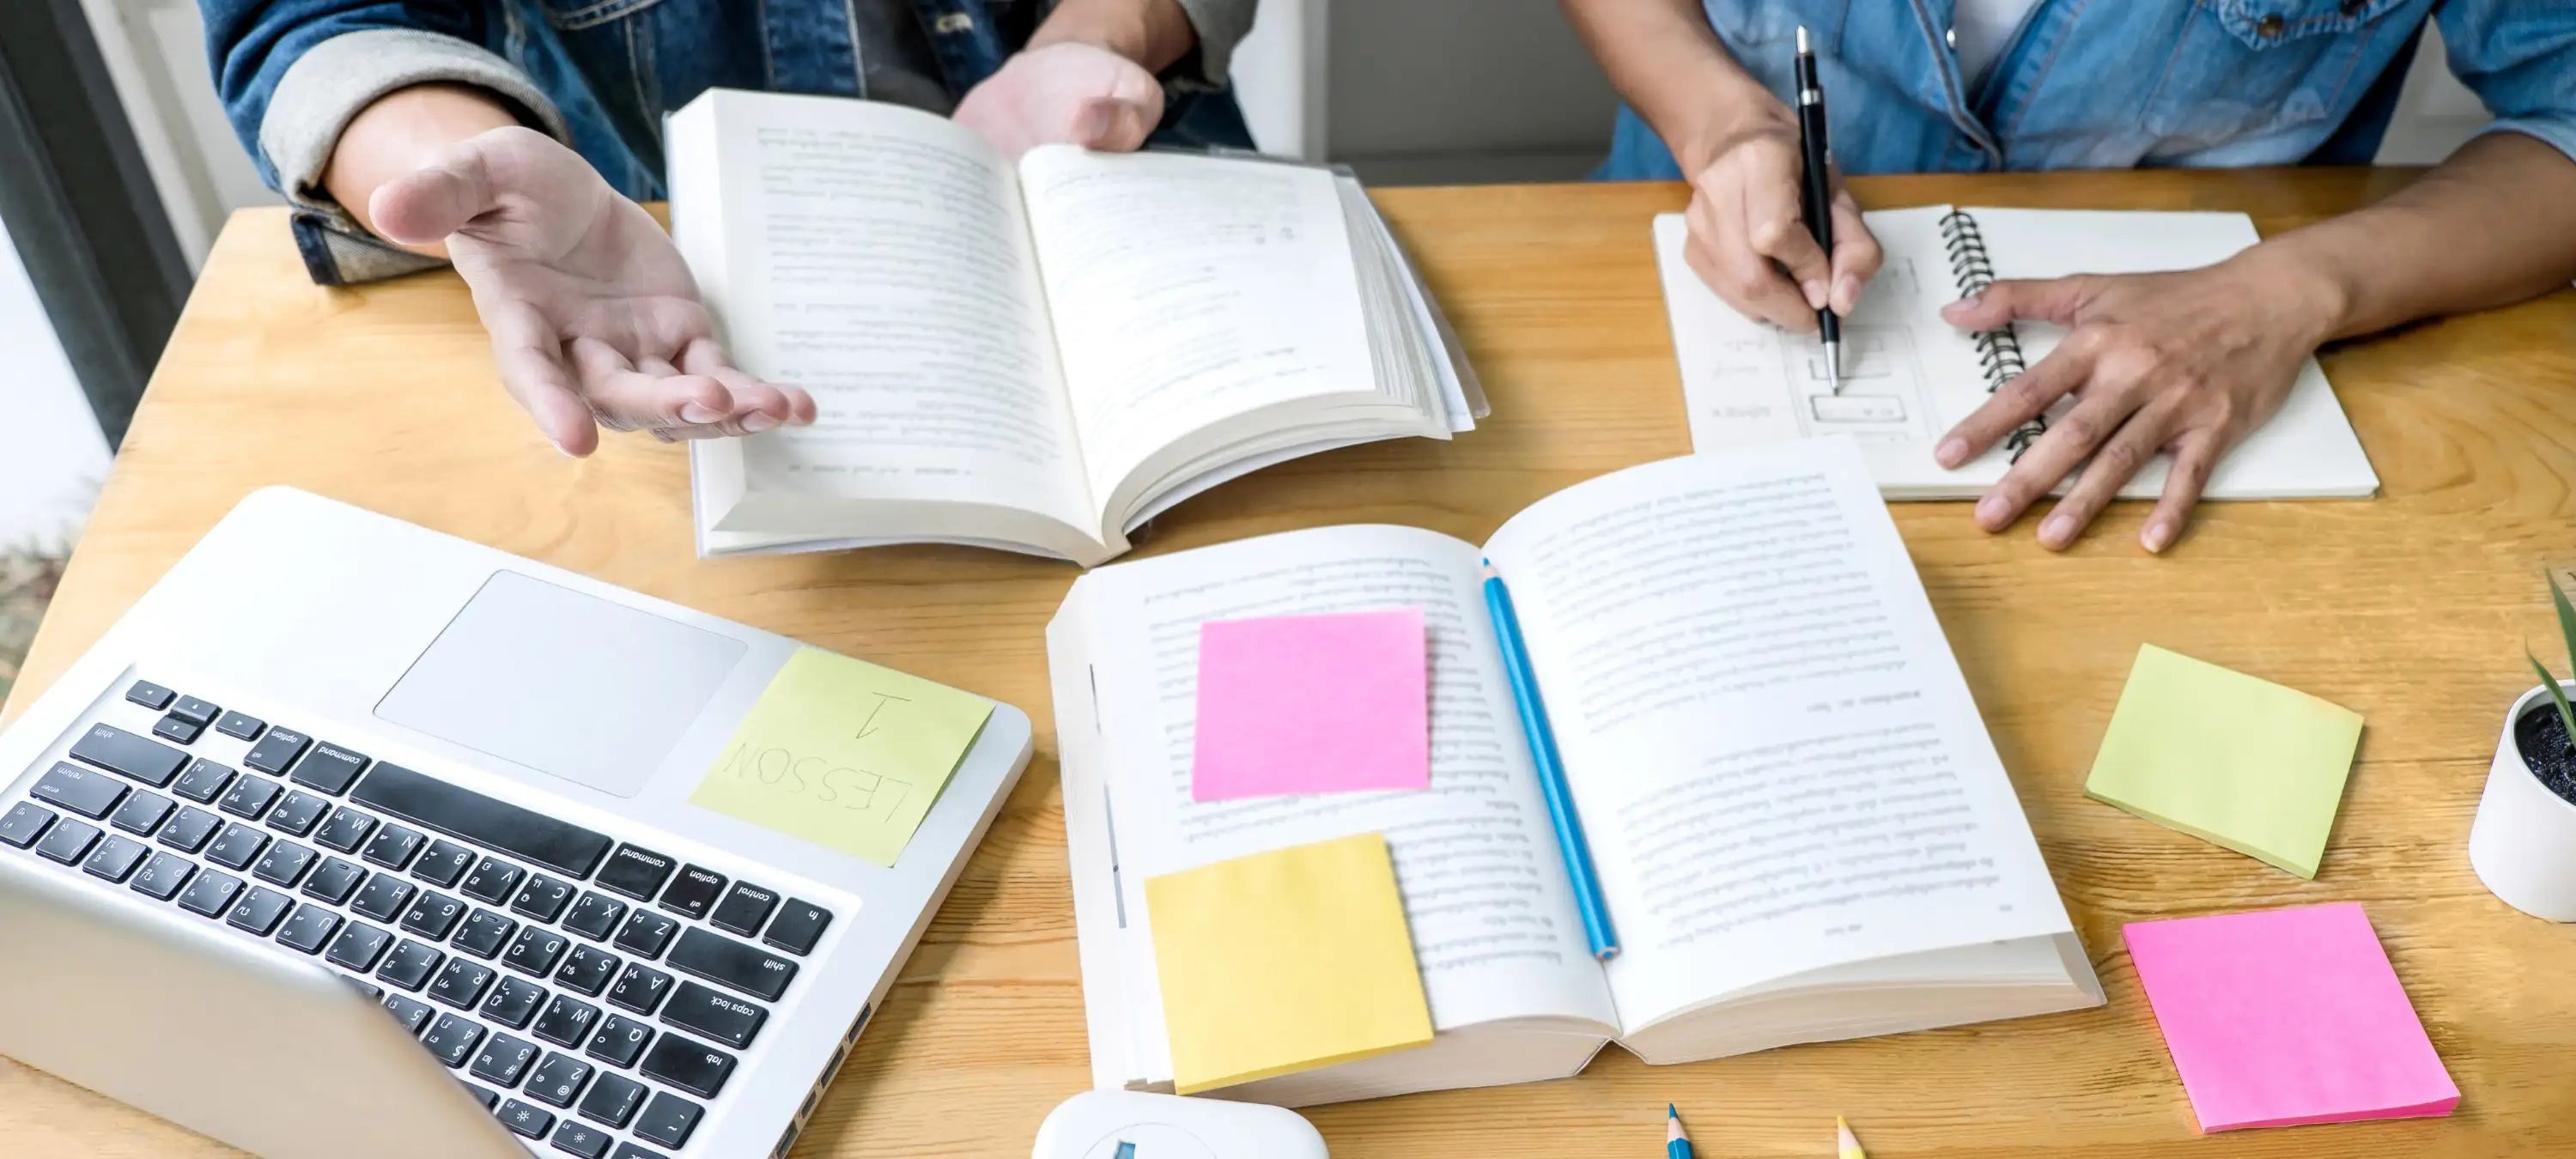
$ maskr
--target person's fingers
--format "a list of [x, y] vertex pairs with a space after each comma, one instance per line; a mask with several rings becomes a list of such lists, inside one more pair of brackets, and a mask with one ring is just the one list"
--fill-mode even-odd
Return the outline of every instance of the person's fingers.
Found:
[[726, 386], [732, 396], [737, 411], [758, 410], [771, 415], [785, 425], [807, 425], [815, 420], [817, 409], [811, 395], [803, 389], [764, 381], [735, 366], [721, 346], [708, 338], [691, 342], [682, 352], [678, 367], [683, 372], [711, 377]]
[[1154, 128], [1157, 115], [1138, 102], [1103, 97], [1086, 99], [1073, 115], [1072, 143], [1091, 149], [1115, 152], [1131, 152], [1141, 147]]
[[1993, 329], [2017, 319], [2034, 319], [2072, 326], [2077, 322], [2079, 312], [2094, 288], [2093, 278], [2080, 276], [2037, 280], [2008, 279], [1995, 281], [1980, 293], [1943, 306], [1942, 317], [1954, 327], [1972, 331]]
[[2053, 551], [2065, 550], [2154, 455], [2167, 438], [2173, 419], [2173, 407], [2151, 404], [2137, 411], [2083, 464], [2075, 484], [2042, 521], [2036, 536], [2043, 547]]
[[592, 412], [581, 396], [552, 325], [538, 309], [522, 300], [497, 303], [483, 313], [504, 390], [528, 412], [543, 435], [563, 452], [576, 457], [589, 455], [596, 447], [598, 433]]
[[2017, 428], [2035, 418], [2086, 381], [2093, 368], [2087, 345], [2071, 340], [2059, 346], [2035, 366], [2000, 385], [1975, 411], [1955, 425], [1938, 443], [1933, 457], [1944, 469], [1956, 469], [1976, 457]]
[[496, 199], [489, 166], [482, 151], [468, 142], [450, 151], [437, 162], [377, 188], [369, 198], [368, 210], [375, 227], [392, 241], [420, 245], [441, 241], [496, 205]]
[[1834, 266], [1807, 226], [1803, 213], [1797, 160], [1784, 149], [1755, 149], [1747, 154], [1740, 193], [1743, 216], [1743, 235], [1750, 250], [1780, 265], [1810, 312], [1829, 304]]
[[1817, 326], [1813, 311], [1776, 265], [1748, 248], [1741, 235], [1741, 209], [1703, 195], [1695, 198], [1687, 218], [1690, 229], [1685, 255], [1689, 265], [1719, 297], [1748, 318], [1811, 333]]
[[1859, 207], [1847, 191], [1838, 190], [1832, 206], [1834, 246], [1831, 260], [1832, 284], [1829, 296], [1831, 306], [1838, 313], [1847, 315], [1855, 309], [1863, 288], [1882, 266], [1883, 252], [1879, 243], [1867, 226]]
[[585, 337], [575, 339], [570, 349], [583, 396], [600, 423], [614, 430], [633, 430], [708, 424], [734, 418], [729, 390], [712, 377], [674, 373], [667, 362], [657, 362], [660, 373], [638, 367], [609, 344]]
[[2187, 432], [2172, 444], [2174, 456], [2163, 491], [2141, 530], [2141, 543], [2150, 553], [2161, 553], [2176, 541], [2197, 502], [2223, 449], [2222, 437], [2214, 430], [2200, 429]]
[[2097, 448], [2137, 410], [2133, 396], [2124, 391], [2092, 390], [2072, 409], [2050, 424], [2049, 430], [2023, 454], [1975, 506], [1974, 519], [1987, 532], [1998, 532], [2011, 525], [2032, 503], [2064, 481]]

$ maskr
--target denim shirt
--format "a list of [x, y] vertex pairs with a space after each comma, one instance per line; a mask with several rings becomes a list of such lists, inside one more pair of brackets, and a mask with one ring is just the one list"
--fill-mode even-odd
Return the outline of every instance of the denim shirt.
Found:
[[[2496, 116], [2486, 131], [2521, 131], [2576, 157], [2576, 0], [2039, 0], [1983, 78], [1971, 88], [1946, 42], [1955, 0], [1704, 0], [1709, 21], [1735, 59], [1784, 101], [1790, 98], [1795, 29], [1805, 24], [1817, 53], [1835, 159], [1851, 173], [2369, 163], [2386, 129], [2405, 73], [2428, 19], [2439, 22], [2452, 70]], [[1603, 179], [1670, 179], [1682, 176], [1669, 150], [1631, 109], [1621, 108]]]

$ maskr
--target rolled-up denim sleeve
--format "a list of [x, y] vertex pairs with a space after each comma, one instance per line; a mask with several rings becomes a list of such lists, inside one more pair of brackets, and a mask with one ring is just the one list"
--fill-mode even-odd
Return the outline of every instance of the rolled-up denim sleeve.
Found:
[[2444, 0], [2435, 13], [2452, 72], [2483, 101], [2495, 118], [2482, 132], [2518, 132], [2537, 137], [2576, 161], [2576, 5], [2563, 0]]
[[265, 181], [294, 205], [293, 229], [309, 273], [322, 284], [343, 284], [390, 276], [439, 264], [368, 235], [319, 185], [342, 132], [358, 113], [387, 93], [418, 84], [448, 81], [488, 90], [513, 108], [524, 123], [564, 139], [567, 133], [560, 113], [523, 73], [483, 46], [486, 6], [476, 0], [200, 0], [215, 85], [228, 119]]
[[1177, 0], [1190, 22], [1198, 40], [1198, 78], [1211, 85], [1226, 85], [1235, 48], [1253, 27], [1258, 0]]

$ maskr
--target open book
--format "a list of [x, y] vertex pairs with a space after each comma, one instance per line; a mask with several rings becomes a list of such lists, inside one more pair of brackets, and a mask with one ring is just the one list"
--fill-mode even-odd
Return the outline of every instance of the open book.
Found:
[[847, 99], [710, 90], [667, 120], [672, 231], [738, 364], [753, 374], [810, 390], [821, 413], [815, 426], [691, 444], [693, 496], [700, 554], [831, 549], [897, 542], [960, 542], [1097, 563], [1126, 550], [1126, 532], [1188, 496], [1258, 468], [1333, 447], [1402, 436], [1445, 437], [1473, 427], [1472, 386], [1431, 301], [1356, 181], [1332, 171], [1253, 158], [1156, 153], [1110, 155], [1051, 145], [1010, 163], [970, 130], [919, 110]]
[[[1602, 476], [1542, 500], [1510, 519], [1483, 547], [1405, 526], [1347, 526], [1292, 532], [1102, 568], [1079, 579], [1047, 633], [1094, 1080], [1103, 1087], [1158, 1088], [1172, 1076], [1142, 885], [1147, 878], [1248, 853], [1366, 831], [1389, 840], [1436, 1034], [1429, 1046], [1231, 1087], [1224, 1095], [1294, 1105], [1569, 1076], [1613, 1038], [1651, 1064], [1690, 1061], [1809, 1041], [1865, 1036], [2098, 1005], [2103, 996], [1904, 548], [1849, 439], [1669, 460]], [[1210, 619], [1421, 607], [1431, 647], [1431, 787], [1426, 790], [1193, 802], [1190, 787], [1198, 626]], [[1480, 591], [1480, 557], [1489, 558], [1510, 586], [1623, 953], [1604, 965], [1590, 957]]]
[[[2025, 320], [1985, 333], [1963, 333], [1940, 318], [1939, 308], [1998, 279], [2044, 279], [2083, 273], [2141, 273], [2194, 268], [2220, 262], [2260, 240], [2244, 213], [1959, 209], [1944, 205], [1864, 213], [1886, 260], [1843, 325], [1845, 389], [1831, 392], [1817, 339], [1744, 318], [1703, 285], [1684, 259], [1687, 229], [1681, 214], [1658, 215], [1654, 234], [1695, 449], [1702, 451], [1809, 436], [1849, 434], [1860, 440], [1882, 494], [1894, 499], [1974, 498], [2003, 476], [2014, 456], [2074, 404], [2070, 398], [1957, 471], [1941, 469], [1931, 454], [1939, 438], [1983, 403], [1993, 390], [2047, 356], [2065, 334], [2057, 325]], [[2207, 499], [2366, 497], [2377, 492], [2378, 479], [2315, 358], [2308, 358], [2280, 411], [2219, 461], [2204, 489]], [[2162, 492], [2171, 458], [2158, 455], [2120, 490], [2124, 497], [2152, 497]]]

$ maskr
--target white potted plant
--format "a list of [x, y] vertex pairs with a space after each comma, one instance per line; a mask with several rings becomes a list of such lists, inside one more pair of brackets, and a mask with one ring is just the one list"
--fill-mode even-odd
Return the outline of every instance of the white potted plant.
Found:
[[[2515, 908], [2550, 921], [2576, 922], [2576, 711], [2568, 695], [2576, 683], [2561, 683], [2526, 647], [2526, 656], [2542, 682], [2519, 698], [2509, 712], [2471, 832], [2469, 850], [2473, 868], [2492, 893]], [[2576, 669], [2576, 609], [2556, 582], [2547, 582], [2572, 669]]]

